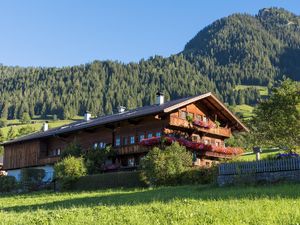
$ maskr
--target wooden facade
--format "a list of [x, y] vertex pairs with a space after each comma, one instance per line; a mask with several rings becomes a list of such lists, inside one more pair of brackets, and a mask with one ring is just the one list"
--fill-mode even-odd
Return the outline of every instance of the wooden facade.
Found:
[[[97, 144], [111, 145], [116, 153], [116, 157], [112, 162], [118, 164], [122, 167], [136, 166], [140, 160], [151, 148], [139, 144], [142, 139], [167, 135], [173, 136], [179, 134], [193, 141], [207, 143], [214, 145], [224, 146], [224, 139], [230, 137], [233, 123], [221, 117], [219, 119], [217, 112], [207, 108], [203, 101], [199, 100], [173, 109], [169, 112], [165, 112], [151, 113], [143, 116], [116, 121], [73, 131], [65, 133], [61, 133], [32, 140], [8, 143], [4, 145], [4, 167], [6, 170], [50, 164], [53, 164], [59, 160], [59, 156], [69, 143], [75, 141], [85, 150], [92, 149]], [[210, 123], [213, 127], [205, 128], [194, 125], [190, 120], [203, 120]], [[223, 156], [210, 153], [206, 153], [201, 156], [211, 158], [218, 158]]]

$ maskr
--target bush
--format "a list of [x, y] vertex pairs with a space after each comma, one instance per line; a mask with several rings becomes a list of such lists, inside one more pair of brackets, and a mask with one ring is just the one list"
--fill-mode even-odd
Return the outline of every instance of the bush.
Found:
[[82, 156], [82, 149], [80, 145], [76, 142], [73, 142], [71, 143], [63, 150], [61, 154], [61, 158], [64, 158], [69, 156], [80, 157]]
[[137, 171], [128, 171], [124, 172], [119, 172], [105, 173], [85, 176], [81, 177], [76, 181], [72, 187], [72, 190], [94, 190], [96, 189], [115, 188], [125, 187], [123, 188], [146, 187], [145, 183], [140, 180], [139, 172]]
[[25, 168], [21, 170], [21, 178], [20, 182], [22, 186], [22, 188], [26, 191], [34, 191], [39, 189], [43, 182], [43, 178], [45, 177], [45, 170], [41, 169], [31, 168]]
[[83, 158], [79, 157], [80, 158], [76, 158], [72, 156], [68, 156], [61, 161], [55, 164], [54, 168], [55, 174], [55, 178], [56, 178], [61, 182], [63, 190], [64, 189], [70, 189], [73, 183], [77, 180], [82, 176], [86, 175], [87, 170], [85, 166]]
[[99, 148], [93, 149], [88, 150], [84, 157], [85, 157], [85, 164], [87, 168], [89, 174], [94, 174], [98, 173], [102, 171], [105, 164], [105, 161], [111, 157], [115, 154], [110, 145], [102, 149]]
[[218, 174], [217, 167], [215, 166], [208, 168], [192, 168], [186, 171], [181, 174], [181, 183], [184, 184], [211, 184], [216, 182], [216, 179]]
[[181, 178], [181, 174], [186, 171], [191, 167], [192, 163], [192, 154], [188, 152], [185, 147], [181, 146], [177, 143], [173, 143], [172, 145], [167, 147], [163, 150], [156, 147], [151, 150], [146, 156], [145, 158], [141, 160], [141, 179], [148, 184], [153, 185], [174, 185], [180, 183]]
[[17, 182], [15, 178], [16, 177], [10, 176], [0, 176], [0, 193], [12, 192], [13, 191], [17, 189]]

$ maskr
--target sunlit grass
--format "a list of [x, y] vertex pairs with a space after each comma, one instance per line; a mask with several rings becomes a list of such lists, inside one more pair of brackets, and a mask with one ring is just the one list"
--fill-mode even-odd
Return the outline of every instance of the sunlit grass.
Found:
[[187, 186], [141, 189], [96, 191], [91, 192], [71, 193], [38, 193], [15, 196], [2, 196], [0, 199], [0, 224], [296, 224], [300, 222], [300, 211], [299, 204], [300, 184], [285, 184], [283, 185], [252, 187], [229, 187], [221, 188], [213, 186]]

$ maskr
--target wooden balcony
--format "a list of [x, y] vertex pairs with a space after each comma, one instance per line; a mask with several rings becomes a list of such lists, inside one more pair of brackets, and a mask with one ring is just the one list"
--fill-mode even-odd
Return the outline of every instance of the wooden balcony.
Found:
[[57, 157], [53, 157], [41, 158], [38, 160], [38, 164], [41, 165], [53, 164], [57, 162], [60, 158], [59, 156]]
[[138, 144], [134, 144], [136, 145], [131, 145], [116, 147], [114, 147], [115, 152], [116, 150], [117, 155], [122, 155], [138, 153], [143, 153], [147, 152], [152, 148], [150, 147], [142, 146]]
[[231, 129], [222, 127], [214, 128], [202, 128], [194, 125], [190, 123], [186, 120], [175, 116], [170, 116], [170, 123], [168, 123], [172, 126], [179, 127], [187, 129], [192, 129], [200, 132], [212, 134], [218, 135], [229, 138], [231, 135]]

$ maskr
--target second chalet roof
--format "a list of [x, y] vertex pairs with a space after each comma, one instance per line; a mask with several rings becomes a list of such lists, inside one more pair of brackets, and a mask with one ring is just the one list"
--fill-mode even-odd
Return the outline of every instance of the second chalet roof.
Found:
[[121, 113], [112, 114], [103, 116], [93, 119], [86, 121], [84, 120], [76, 122], [56, 128], [54, 128], [44, 132], [38, 132], [28, 135], [12, 140], [1, 143], [4, 145], [26, 141], [52, 136], [75, 131], [83, 129], [116, 122], [135, 118], [158, 113], [167, 113], [177, 109], [181, 107], [202, 99], [207, 101], [209, 101], [205, 103], [212, 105], [218, 111], [222, 112], [223, 115], [232, 121], [234, 121], [237, 130], [241, 130], [248, 131], [248, 128], [233, 114], [227, 109], [225, 105], [221, 102], [210, 92], [208, 93], [191, 97], [188, 97], [170, 101], [163, 103], [165, 104], [157, 105], [158, 104], [141, 107]]

